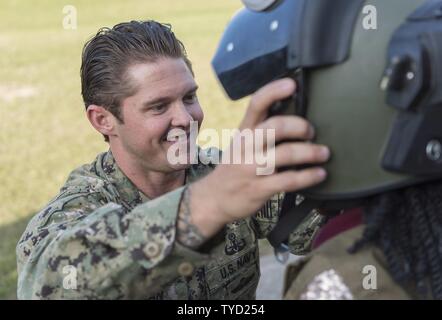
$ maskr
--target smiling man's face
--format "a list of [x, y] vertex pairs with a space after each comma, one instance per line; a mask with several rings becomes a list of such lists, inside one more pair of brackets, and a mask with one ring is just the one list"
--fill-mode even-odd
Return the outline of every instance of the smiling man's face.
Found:
[[165, 173], [185, 169], [189, 165], [171, 165], [167, 159], [167, 151], [177, 138], [169, 133], [180, 131], [175, 129], [181, 129], [189, 133], [191, 121], [197, 121], [199, 129], [203, 120], [204, 115], [196, 95], [197, 87], [193, 76], [183, 59], [165, 58], [159, 58], [155, 62], [132, 65], [128, 70], [129, 79], [137, 87], [137, 92], [133, 95], [124, 99], [121, 106], [121, 113], [124, 123], [116, 123], [115, 131], [116, 135], [112, 137], [112, 144], [119, 144], [119, 149], [124, 151], [130, 160], [146, 170], [151, 170]]

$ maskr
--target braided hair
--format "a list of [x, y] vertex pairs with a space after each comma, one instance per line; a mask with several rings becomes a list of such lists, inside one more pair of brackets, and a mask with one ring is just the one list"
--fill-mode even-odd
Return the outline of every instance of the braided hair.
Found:
[[364, 217], [366, 225], [362, 238], [355, 243], [348, 251], [354, 253], [367, 244], [373, 244], [382, 250], [386, 258], [390, 272], [397, 283], [416, 292], [418, 298], [425, 299], [431, 298], [442, 299], [442, 180], [386, 193], [376, 196], [369, 200], [364, 211]]

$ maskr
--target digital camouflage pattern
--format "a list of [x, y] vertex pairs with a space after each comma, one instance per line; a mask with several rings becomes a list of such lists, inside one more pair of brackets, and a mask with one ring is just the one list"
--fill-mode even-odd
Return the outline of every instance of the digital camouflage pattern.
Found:
[[[258, 239], [266, 236], [276, 222], [282, 195], [276, 195], [252, 218], [228, 224], [223, 232], [224, 240], [214, 244], [207, 253], [196, 252], [181, 245], [175, 239], [177, 214], [184, 186], [160, 197], [151, 200], [139, 191], [117, 166], [111, 151], [97, 155], [96, 160], [73, 171], [57, 196], [32, 219], [17, 245], [18, 276], [18, 298], [23, 299], [254, 299], [260, 274], [259, 263]], [[312, 213], [304, 222], [302, 228], [294, 232], [289, 239], [294, 253], [302, 254], [308, 251], [311, 239], [321, 222], [317, 214]], [[187, 170], [186, 183], [191, 183], [212, 171], [215, 165], [198, 163]]]

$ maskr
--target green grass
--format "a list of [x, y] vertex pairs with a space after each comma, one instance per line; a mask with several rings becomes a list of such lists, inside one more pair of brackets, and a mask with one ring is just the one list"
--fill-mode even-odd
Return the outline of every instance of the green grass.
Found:
[[[205, 113], [203, 128], [233, 128], [237, 126], [244, 111], [245, 102], [232, 103], [225, 97], [212, 72], [210, 61], [225, 26], [234, 12], [242, 6], [239, 0], [218, 0], [214, 1], [200, 0], [101, 0], [97, 1], [75, 0], [70, 1], [40, 0], [34, 1], [0, 0], [0, 98], [0, 179], [1, 183], [0, 220], [0, 298], [15, 299], [16, 283], [15, 245], [31, 216], [55, 195], [72, 169], [93, 159], [97, 153], [107, 149], [107, 145], [89, 124], [85, 116], [80, 93], [79, 69], [82, 46], [101, 26], [112, 26], [121, 21], [152, 19], [172, 24], [176, 34], [185, 44], [190, 58], [193, 62], [197, 81], [200, 85], [199, 97]], [[62, 9], [65, 4], [75, 5], [78, 15], [78, 30], [63, 30], [62, 25], [63, 16]], [[4, 97], [23, 87], [33, 89], [34, 96], [13, 99]]]

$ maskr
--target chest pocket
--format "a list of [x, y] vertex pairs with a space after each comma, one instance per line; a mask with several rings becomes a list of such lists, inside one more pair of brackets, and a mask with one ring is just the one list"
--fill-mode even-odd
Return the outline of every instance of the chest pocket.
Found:
[[214, 254], [216, 258], [206, 266], [205, 274], [207, 282], [207, 293], [209, 299], [253, 299], [255, 294], [260, 275], [259, 266], [259, 253], [256, 236], [248, 221], [243, 220], [228, 225], [226, 229], [225, 244], [217, 248], [218, 252]]

